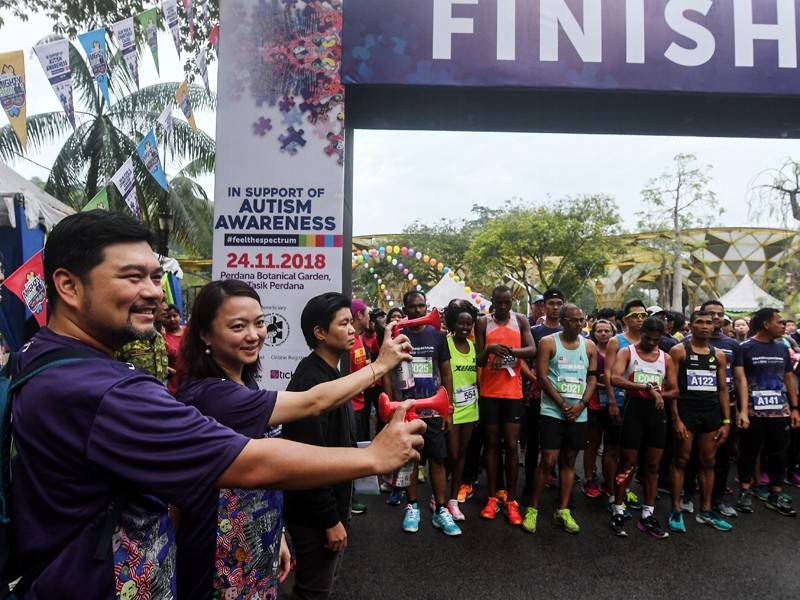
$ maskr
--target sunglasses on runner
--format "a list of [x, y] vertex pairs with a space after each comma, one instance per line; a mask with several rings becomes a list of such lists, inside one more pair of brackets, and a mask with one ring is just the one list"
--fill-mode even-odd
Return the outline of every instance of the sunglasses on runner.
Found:
[[628, 318], [646, 319], [649, 315], [645, 312], [631, 312], [626, 315], [623, 318], [627, 319]]

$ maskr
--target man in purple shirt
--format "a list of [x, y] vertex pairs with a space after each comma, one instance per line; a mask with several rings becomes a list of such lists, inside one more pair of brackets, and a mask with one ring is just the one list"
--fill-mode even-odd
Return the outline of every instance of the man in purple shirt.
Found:
[[[92, 211], [69, 216], [53, 229], [46, 243], [44, 263], [50, 321], [19, 354], [17, 372], [54, 351], [79, 352], [82, 360], [50, 368], [27, 383], [14, 397], [12, 425], [16, 454], [12, 461], [12, 558], [21, 570], [43, 565], [25, 598], [174, 598], [175, 533], [167, 514], [167, 502], [179, 507], [209, 487], [308, 488], [390, 471], [419, 456], [414, 447], [421, 447], [422, 422], [402, 423], [403, 409], [368, 449], [317, 448], [279, 439], [250, 440], [172, 398], [157, 380], [111, 357], [125, 342], [152, 337], [155, 310], [162, 297], [161, 268], [152, 251], [150, 231], [119, 212]], [[393, 359], [343, 379], [327, 389], [292, 399], [299, 413], [315, 414], [346, 401], [409, 355], [407, 338], [393, 340]]]

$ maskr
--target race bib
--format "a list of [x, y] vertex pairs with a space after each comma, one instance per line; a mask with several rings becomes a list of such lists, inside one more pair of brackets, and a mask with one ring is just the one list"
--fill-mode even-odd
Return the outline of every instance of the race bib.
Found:
[[586, 389], [586, 382], [578, 378], [568, 377], [559, 377], [556, 384], [556, 389], [563, 398], [568, 398], [577, 400], [581, 400]]
[[708, 391], [713, 392], [717, 391], [717, 375], [715, 371], [701, 370], [693, 370], [687, 369], [687, 391]]
[[770, 410], [781, 410], [784, 408], [786, 401], [782, 391], [776, 390], [753, 390], [751, 393], [753, 408], [755, 411]]
[[463, 408], [474, 405], [478, 399], [478, 393], [477, 386], [473, 385], [469, 385], [458, 388], [454, 391], [455, 399], [455, 406], [458, 408]]
[[660, 388], [663, 382], [663, 375], [659, 372], [638, 370], [633, 373], [633, 383], [645, 385], [649, 383]]
[[412, 357], [412, 371], [415, 378], [433, 378], [433, 362], [431, 357]]

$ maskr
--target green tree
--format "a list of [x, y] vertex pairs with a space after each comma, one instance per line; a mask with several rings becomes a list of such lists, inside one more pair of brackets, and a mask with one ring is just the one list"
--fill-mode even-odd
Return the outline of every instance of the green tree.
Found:
[[800, 162], [787, 158], [779, 167], [761, 172], [756, 177], [752, 186], [749, 202], [750, 214], [757, 217], [762, 214], [767, 214], [772, 218], [778, 218], [786, 225], [790, 216], [796, 221], [800, 221]]
[[678, 154], [674, 158], [672, 167], [659, 176], [651, 180], [641, 192], [646, 209], [637, 214], [641, 226], [650, 231], [661, 232], [668, 232], [671, 243], [671, 264], [672, 286], [671, 309], [679, 312], [683, 311], [683, 279], [684, 245], [681, 234], [684, 229], [695, 226], [708, 226], [725, 210], [720, 207], [715, 193], [709, 188], [711, 181], [710, 166], [697, 166], [697, 156], [691, 154]]
[[596, 195], [565, 199], [546, 206], [536, 207], [524, 204], [508, 204], [503, 213], [491, 219], [474, 239], [465, 259], [471, 273], [497, 282], [510, 280], [525, 288], [529, 299], [551, 287], [559, 287], [569, 299], [578, 294], [587, 280], [602, 276], [612, 255], [618, 248], [619, 242], [612, 237], [619, 232], [619, 217], [615, 203], [607, 196]]
[[[173, 240], [183, 248], [197, 254], [210, 255], [211, 204], [203, 189], [195, 181], [196, 177], [213, 172], [215, 161], [215, 143], [211, 137], [200, 131], [195, 131], [184, 121], [176, 119], [169, 140], [160, 146], [162, 162], [168, 158], [186, 164], [176, 175], [167, 193], [155, 182], [139, 159], [135, 147], [151, 127], [155, 127], [160, 141], [164, 142], [164, 133], [157, 124], [157, 118], [167, 104], [175, 105], [174, 96], [180, 83], [162, 83], [135, 90], [120, 54], [115, 55], [108, 66], [116, 100], [110, 107], [106, 104], [85, 62], [71, 44], [71, 57], [77, 114], [81, 117], [74, 132], [64, 112], [59, 111], [28, 116], [28, 152], [35, 152], [64, 140], [45, 184], [47, 192], [78, 210], [102, 188], [125, 161], [133, 155], [137, 185], [137, 194], [145, 223], [159, 235], [158, 213], [169, 211], [174, 217]], [[0, 159], [8, 162], [25, 154], [9, 125], [0, 129]], [[192, 85], [189, 94], [195, 109], [214, 109], [215, 101], [202, 87]], [[116, 188], [110, 185], [109, 196], [112, 209], [127, 210]]]

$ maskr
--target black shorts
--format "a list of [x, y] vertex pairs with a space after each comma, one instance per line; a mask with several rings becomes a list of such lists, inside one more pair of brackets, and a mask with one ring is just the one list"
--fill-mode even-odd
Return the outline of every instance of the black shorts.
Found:
[[479, 400], [480, 422], [486, 425], [515, 424], [520, 424], [525, 414], [525, 407], [522, 400], [500, 398], [480, 397]]
[[588, 415], [587, 419], [590, 426], [599, 428], [605, 432], [611, 424], [610, 416], [607, 408], [599, 409], [590, 409], [588, 411]]
[[722, 425], [722, 413], [720, 405], [716, 404], [711, 406], [699, 407], [692, 401], [678, 400], [678, 412], [681, 420], [688, 431], [694, 434], [703, 434], [717, 431]]
[[447, 446], [445, 432], [442, 427], [443, 421], [441, 417], [421, 419], [427, 424], [427, 430], [423, 433], [424, 445], [420, 452], [421, 460], [422, 465], [429, 459], [436, 461], [444, 460], [447, 456]]
[[625, 409], [621, 433], [621, 444], [623, 448], [631, 450], [639, 450], [643, 446], [649, 448], [664, 449], [667, 437], [667, 419], [666, 410], [656, 410], [654, 400], [639, 398], [626, 398]]
[[543, 450], [550, 450], [573, 449], [577, 451], [583, 450], [586, 448], [588, 440], [588, 422], [572, 422], [547, 416], [541, 416], [539, 421], [540, 437], [540, 448]]
[[620, 420], [612, 419], [607, 407], [602, 409], [589, 409], [588, 414], [588, 422], [590, 427], [596, 427], [603, 431], [603, 438], [605, 446], [619, 446], [621, 437], [621, 420], [624, 414], [624, 408], [620, 408]]

